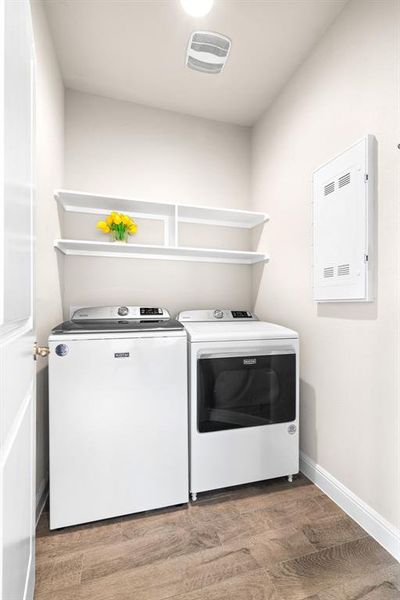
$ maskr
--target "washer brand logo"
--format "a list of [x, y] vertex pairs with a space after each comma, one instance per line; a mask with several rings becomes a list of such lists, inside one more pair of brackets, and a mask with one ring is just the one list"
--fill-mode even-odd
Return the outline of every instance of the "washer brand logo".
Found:
[[114, 357], [117, 358], [125, 358], [130, 356], [130, 353], [128, 352], [122, 352], [118, 353], [114, 353]]
[[56, 346], [55, 350], [57, 355], [61, 357], [66, 356], [69, 350], [67, 345], [63, 344], [60, 344]]
[[243, 360], [243, 364], [248, 365], [252, 365], [257, 363], [257, 359], [255, 358], [248, 358]]

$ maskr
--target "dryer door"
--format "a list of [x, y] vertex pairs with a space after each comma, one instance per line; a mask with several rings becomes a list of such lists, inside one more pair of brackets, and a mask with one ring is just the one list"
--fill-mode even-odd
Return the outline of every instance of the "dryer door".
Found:
[[296, 417], [296, 356], [294, 351], [281, 351], [265, 355], [249, 356], [218, 355], [198, 358], [198, 431], [202, 433], [230, 429], [260, 426], [293, 421]]

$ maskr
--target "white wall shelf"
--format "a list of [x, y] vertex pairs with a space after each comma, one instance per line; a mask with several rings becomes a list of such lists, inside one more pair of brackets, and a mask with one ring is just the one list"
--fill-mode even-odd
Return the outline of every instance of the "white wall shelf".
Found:
[[267, 221], [269, 217], [266, 213], [209, 207], [205, 206], [185, 205], [144, 200], [137, 200], [130, 198], [117, 197], [66, 190], [56, 190], [55, 197], [58, 202], [66, 211], [99, 214], [113, 210], [124, 212], [137, 217], [157, 219], [172, 218], [179, 222], [188, 222], [250, 229]]
[[246, 251], [185, 247], [179, 245], [179, 223], [194, 223], [206, 225], [251, 229], [266, 222], [270, 218], [266, 213], [229, 209], [149, 201], [87, 193], [62, 189], [55, 192], [55, 199], [65, 211], [101, 215], [111, 211], [120, 211], [137, 218], [160, 220], [164, 222], [164, 245], [149, 245], [129, 243], [123, 245], [96, 241], [63, 239], [55, 240], [54, 246], [66, 255], [122, 257], [211, 262], [245, 264], [249, 265], [266, 261], [270, 258], [264, 253]]
[[269, 260], [268, 255], [256, 252], [200, 248], [157, 245], [141, 245], [130, 243], [123, 244], [108, 242], [103, 242], [80, 240], [73, 240], [59, 239], [54, 241], [54, 246], [65, 255], [112, 257], [192, 261], [225, 263], [242, 264], [250, 265], [261, 262], [265, 262]]

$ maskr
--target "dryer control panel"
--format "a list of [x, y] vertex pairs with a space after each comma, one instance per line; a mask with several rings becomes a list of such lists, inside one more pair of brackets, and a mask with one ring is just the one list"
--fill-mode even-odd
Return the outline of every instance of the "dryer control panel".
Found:
[[250, 321], [248, 320], [258, 321], [258, 317], [250, 311], [243, 310], [221, 309], [208, 309], [206, 310], [199, 310], [183, 311], [177, 315], [177, 320], [181, 322], [212, 322], [241, 321]]

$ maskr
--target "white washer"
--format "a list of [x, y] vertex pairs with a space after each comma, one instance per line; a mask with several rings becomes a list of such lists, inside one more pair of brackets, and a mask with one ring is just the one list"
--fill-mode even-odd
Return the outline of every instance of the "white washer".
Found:
[[183, 311], [176, 318], [184, 324], [188, 335], [189, 360], [190, 454], [190, 490], [193, 501], [199, 492], [283, 476], [291, 478], [299, 469], [299, 345], [298, 334], [294, 331], [271, 323], [259, 321], [250, 311], [218, 310]]
[[49, 364], [50, 482], [50, 529], [188, 502], [187, 367], [187, 347], [185, 330], [181, 324], [170, 318], [167, 310], [159, 308], [123, 306], [115, 307], [83, 308], [75, 312], [72, 319], [55, 328], [49, 338], [50, 356]]

